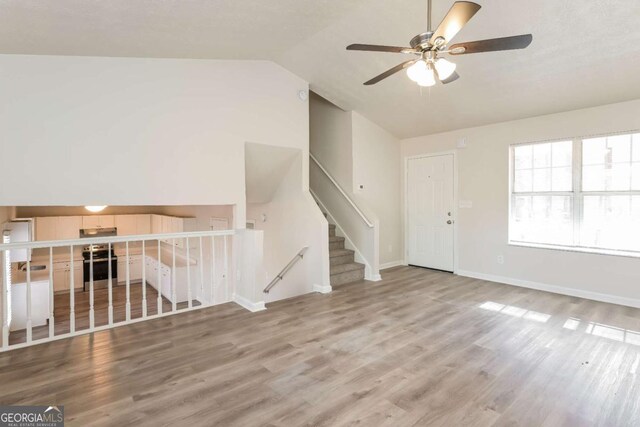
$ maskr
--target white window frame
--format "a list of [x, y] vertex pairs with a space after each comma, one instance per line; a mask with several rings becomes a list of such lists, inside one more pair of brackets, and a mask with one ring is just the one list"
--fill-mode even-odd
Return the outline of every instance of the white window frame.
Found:
[[[559, 138], [550, 140], [510, 144], [509, 149], [509, 188], [508, 203], [509, 207], [508, 244], [512, 246], [516, 246], [598, 254], [640, 258], [640, 251], [618, 250], [584, 246], [580, 244], [581, 227], [583, 219], [584, 196], [627, 196], [640, 195], [640, 191], [635, 190], [623, 191], [582, 191], [582, 148], [583, 140], [588, 139], [613, 136], [635, 134], [640, 132], [640, 130], [626, 131], [569, 138]], [[573, 245], [563, 245], [520, 241], [511, 239], [511, 230], [514, 217], [513, 203], [514, 195], [521, 196], [570, 196], [573, 212]], [[559, 142], [572, 140], [572, 191], [514, 192], [515, 174], [515, 148], [520, 146]]]

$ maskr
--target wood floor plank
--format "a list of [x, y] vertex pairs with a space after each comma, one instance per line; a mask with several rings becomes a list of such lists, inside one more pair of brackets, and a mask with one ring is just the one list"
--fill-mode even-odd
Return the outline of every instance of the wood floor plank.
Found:
[[[365, 426], [515, 426], [640, 426], [640, 310], [409, 267], [398, 267], [384, 271], [383, 281], [355, 283], [338, 287], [330, 294], [312, 294], [273, 303], [263, 312], [253, 314], [231, 303], [26, 348], [0, 354], [0, 404], [64, 404], [68, 426], [156, 425], [287, 426], [310, 425]], [[68, 295], [60, 297], [55, 332], [68, 329]], [[78, 295], [78, 326], [88, 325], [87, 301]], [[141, 285], [131, 287], [135, 317], [140, 311]], [[117, 316], [123, 315], [125, 298], [117, 288], [114, 298]], [[105, 321], [104, 295], [97, 292], [99, 322]], [[157, 308], [153, 288], [147, 288], [150, 314]]]

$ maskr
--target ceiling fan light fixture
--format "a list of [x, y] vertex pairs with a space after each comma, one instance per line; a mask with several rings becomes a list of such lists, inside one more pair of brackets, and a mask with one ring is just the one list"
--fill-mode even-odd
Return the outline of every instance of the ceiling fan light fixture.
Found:
[[435, 75], [434, 71], [431, 67], [427, 67], [426, 73], [417, 81], [418, 85], [424, 87], [430, 87], [435, 85], [436, 83]]
[[412, 65], [407, 69], [407, 75], [412, 81], [417, 82], [425, 78], [429, 70], [425, 61], [423, 60], [418, 60]]
[[435, 68], [438, 73], [440, 80], [445, 80], [451, 76], [454, 72], [456, 68], [456, 64], [449, 61], [443, 58], [439, 58], [435, 63]]

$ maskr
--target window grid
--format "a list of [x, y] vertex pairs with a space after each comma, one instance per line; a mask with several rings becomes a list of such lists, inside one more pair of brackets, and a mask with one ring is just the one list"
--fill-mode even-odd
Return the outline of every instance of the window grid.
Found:
[[[565, 249], [575, 249], [589, 252], [602, 253], [636, 254], [633, 256], [640, 256], [640, 250], [615, 249], [598, 246], [590, 246], [581, 242], [583, 230], [585, 197], [594, 196], [640, 196], [640, 188], [636, 189], [633, 185], [634, 179], [634, 164], [640, 164], [640, 133], [630, 133], [617, 134], [601, 136], [604, 137], [631, 135], [630, 150], [630, 157], [628, 162], [609, 162], [614, 163], [630, 164], [629, 180], [630, 178], [630, 190], [611, 190], [583, 191], [583, 141], [590, 138], [579, 137], [571, 139], [572, 147], [572, 191], [515, 191], [515, 148], [521, 146], [543, 144], [569, 141], [566, 139], [536, 143], [511, 145], [510, 149], [509, 218], [509, 243]], [[519, 240], [511, 238], [515, 214], [514, 210], [516, 197], [523, 197], [534, 196], [569, 196], [572, 208], [572, 243], [567, 245], [561, 244], [535, 242], [528, 240]]]

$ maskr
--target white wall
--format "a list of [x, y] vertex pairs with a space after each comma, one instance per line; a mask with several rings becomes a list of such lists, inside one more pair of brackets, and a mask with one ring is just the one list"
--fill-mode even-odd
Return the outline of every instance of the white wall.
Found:
[[[265, 297], [267, 302], [288, 298], [317, 290], [330, 291], [328, 245], [328, 224], [315, 203], [307, 189], [303, 189], [300, 177], [304, 154], [299, 153], [291, 164], [288, 171], [280, 183], [270, 203], [247, 204], [247, 218], [255, 221], [255, 229], [264, 232], [264, 261], [265, 275], [261, 280], [263, 290], [304, 246], [309, 247], [307, 253]], [[266, 217], [266, 222], [262, 221], [263, 213]]]
[[352, 118], [353, 186], [357, 201], [363, 201], [369, 208], [375, 212], [380, 222], [379, 233], [380, 248], [379, 253], [379, 260], [382, 267], [399, 264], [403, 261], [402, 250], [402, 226], [400, 204], [400, 193], [398, 189], [400, 185], [400, 141], [384, 129], [353, 111]]
[[[459, 190], [459, 200], [472, 201], [472, 209], [459, 209], [457, 218], [458, 238], [456, 245], [458, 253], [458, 272], [464, 274], [591, 298], [618, 302], [624, 304], [640, 306], [640, 259], [553, 250], [508, 246], [508, 152], [509, 144], [640, 129], [640, 100], [509, 122], [402, 140], [402, 157], [455, 150], [458, 139], [466, 138], [468, 147], [457, 151]], [[503, 266], [497, 263], [497, 255], [503, 255], [505, 260]]]
[[352, 126], [351, 113], [343, 110], [326, 100], [311, 92], [309, 104], [310, 126], [310, 150], [313, 154], [343, 188], [346, 192], [351, 193], [353, 189]]
[[[399, 187], [400, 183], [400, 141], [388, 132], [356, 112], [348, 112], [342, 110], [328, 101], [316, 95], [312, 95], [310, 102], [310, 149], [312, 153], [372, 222], [379, 221], [379, 262], [383, 267], [399, 263], [402, 259], [402, 235]], [[358, 230], [344, 230], [353, 240], [357, 240]], [[345, 228], [351, 228], [346, 224], [339, 224]], [[331, 203], [323, 199], [324, 204]], [[312, 169], [311, 176], [315, 176]]]
[[0, 55], [0, 151], [5, 162], [0, 171], [0, 205], [200, 205], [237, 204], [240, 223], [244, 223], [244, 142], [249, 141], [308, 150], [308, 102], [299, 100], [298, 90], [307, 90], [307, 83], [275, 64], [267, 61], [240, 61]]

